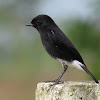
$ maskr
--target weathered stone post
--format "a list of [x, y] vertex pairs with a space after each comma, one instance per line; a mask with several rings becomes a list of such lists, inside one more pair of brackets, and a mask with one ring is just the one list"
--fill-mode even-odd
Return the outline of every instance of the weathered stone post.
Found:
[[53, 83], [49, 83], [41, 82], [43, 83], [38, 83], [36, 91], [35, 100], [100, 100], [100, 84], [96, 84], [95, 82], [91, 81], [79, 81], [81, 82], [77, 81], [78, 82], [72, 81], [68, 81], [66, 82], [62, 83], [64, 84], [58, 84], [50, 87], [50, 85], [54, 84]]

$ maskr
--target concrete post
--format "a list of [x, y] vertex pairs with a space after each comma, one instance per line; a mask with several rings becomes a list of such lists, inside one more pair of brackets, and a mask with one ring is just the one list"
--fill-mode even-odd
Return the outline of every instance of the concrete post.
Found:
[[100, 84], [97, 84], [93, 81], [80, 81], [82, 82], [76, 81], [78, 82], [72, 81], [69, 81], [65, 82], [63, 84], [59, 84], [52, 86], [50, 86], [54, 83], [50, 82], [52, 83], [44, 83], [46, 82], [39, 83], [37, 84], [36, 95], [35, 100], [100, 100]]

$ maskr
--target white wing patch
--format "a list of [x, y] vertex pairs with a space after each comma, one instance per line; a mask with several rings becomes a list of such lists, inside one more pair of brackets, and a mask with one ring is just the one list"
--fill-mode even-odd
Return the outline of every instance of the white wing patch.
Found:
[[51, 31], [52, 34], [55, 38], [55, 34], [54, 31]]
[[73, 60], [72, 62], [68, 62], [64, 60], [60, 59], [57, 60], [60, 61], [62, 64], [64, 61], [65, 64], [71, 67], [75, 67], [80, 70], [84, 70], [82, 69], [84, 68], [80, 67], [85, 65], [83, 64], [77, 60]]

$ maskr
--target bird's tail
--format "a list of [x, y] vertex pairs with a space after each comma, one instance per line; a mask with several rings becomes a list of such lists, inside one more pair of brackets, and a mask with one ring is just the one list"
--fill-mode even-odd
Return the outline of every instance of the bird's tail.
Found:
[[100, 83], [98, 81], [93, 75], [87, 68], [86, 66], [80, 66], [93, 78], [96, 83]]

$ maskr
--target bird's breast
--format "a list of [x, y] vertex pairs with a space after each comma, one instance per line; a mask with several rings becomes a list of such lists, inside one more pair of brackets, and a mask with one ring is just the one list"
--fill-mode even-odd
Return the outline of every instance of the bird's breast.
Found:
[[52, 35], [51, 37], [50, 34], [48, 34], [50, 35], [46, 34], [43, 36], [41, 36], [42, 43], [44, 47], [48, 54], [55, 58], [57, 53], [58, 53], [57, 50], [58, 50], [58, 46], [56, 45], [55, 44], [52, 38], [54, 38], [54, 34], [53, 31], [51, 35]]

